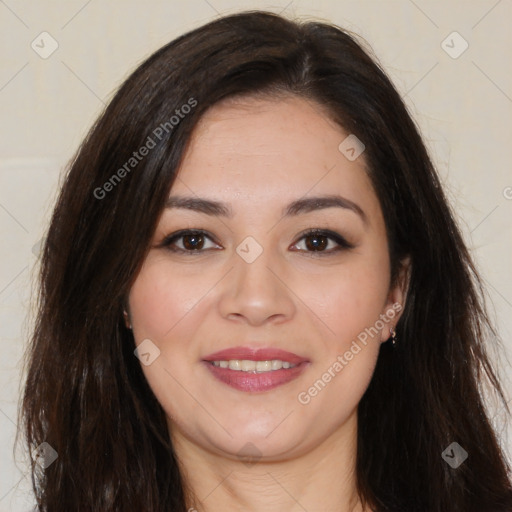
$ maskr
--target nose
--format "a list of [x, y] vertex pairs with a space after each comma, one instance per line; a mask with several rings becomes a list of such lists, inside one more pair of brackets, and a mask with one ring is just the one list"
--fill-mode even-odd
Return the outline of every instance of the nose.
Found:
[[283, 267], [279, 267], [268, 255], [269, 251], [264, 251], [255, 261], [248, 263], [236, 254], [233, 255], [234, 261], [234, 267], [222, 284], [222, 290], [218, 305], [222, 317], [229, 320], [254, 326], [260, 326], [266, 323], [283, 323], [293, 318], [296, 310], [296, 305], [289, 278]]

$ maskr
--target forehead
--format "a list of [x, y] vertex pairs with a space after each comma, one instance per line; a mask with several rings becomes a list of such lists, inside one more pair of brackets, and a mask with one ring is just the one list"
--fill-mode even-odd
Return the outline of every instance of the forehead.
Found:
[[229, 202], [257, 200], [282, 204], [308, 194], [342, 194], [350, 199], [364, 203], [371, 210], [379, 206], [366, 170], [364, 154], [351, 162], [338, 148], [349, 134], [327, 116], [323, 107], [309, 100], [293, 96], [278, 99], [246, 98], [231, 99], [218, 104], [208, 110], [195, 128], [178, 173], [179, 177], [172, 189], [172, 195], [195, 194]]

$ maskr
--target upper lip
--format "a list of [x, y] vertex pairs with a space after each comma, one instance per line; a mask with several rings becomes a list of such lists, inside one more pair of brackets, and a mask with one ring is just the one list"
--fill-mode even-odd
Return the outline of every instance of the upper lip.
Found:
[[203, 359], [206, 361], [248, 360], [257, 361], [280, 360], [294, 364], [300, 364], [309, 360], [296, 354], [283, 350], [269, 347], [255, 348], [239, 346], [222, 350], [208, 355]]

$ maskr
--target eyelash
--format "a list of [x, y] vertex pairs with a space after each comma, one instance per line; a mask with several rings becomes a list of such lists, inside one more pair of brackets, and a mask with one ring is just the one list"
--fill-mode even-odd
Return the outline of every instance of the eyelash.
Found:
[[[313, 257], [319, 257], [331, 255], [340, 251], [354, 248], [354, 245], [350, 244], [346, 239], [337, 233], [330, 230], [314, 228], [306, 231], [301, 234], [297, 242], [293, 244], [294, 246], [304, 239], [311, 236], [324, 237], [336, 243], [337, 247], [326, 250], [316, 251], [298, 250], [301, 252], [307, 252]], [[198, 235], [205, 237], [216, 243], [210, 235], [204, 230], [186, 229], [171, 234], [165, 237], [158, 247], [166, 248], [168, 250], [175, 253], [180, 253], [190, 255], [197, 255], [211, 249], [188, 250], [172, 246], [176, 241], [185, 236]]]

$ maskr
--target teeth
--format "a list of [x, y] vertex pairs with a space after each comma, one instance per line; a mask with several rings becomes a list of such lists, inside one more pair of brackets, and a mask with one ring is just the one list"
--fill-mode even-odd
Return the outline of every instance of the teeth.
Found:
[[241, 361], [239, 360], [230, 360], [228, 365], [229, 369], [234, 370], [241, 370]]
[[249, 360], [231, 360], [227, 361], [223, 360], [224, 361], [212, 361], [212, 364], [217, 367], [224, 368], [228, 368], [232, 370], [248, 372], [265, 372], [283, 369], [287, 369], [295, 367], [296, 365], [286, 361], [278, 360], [255, 361]]
[[271, 363], [271, 369], [273, 370], [277, 370], [281, 368], [282, 368], [282, 361], [278, 360], [272, 360]]
[[240, 369], [243, 371], [255, 371], [256, 369], [256, 361], [246, 360], [242, 360], [240, 365]]
[[255, 365], [255, 367], [256, 371], [260, 372], [271, 371], [272, 362], [270, 361], [257, 361]]

